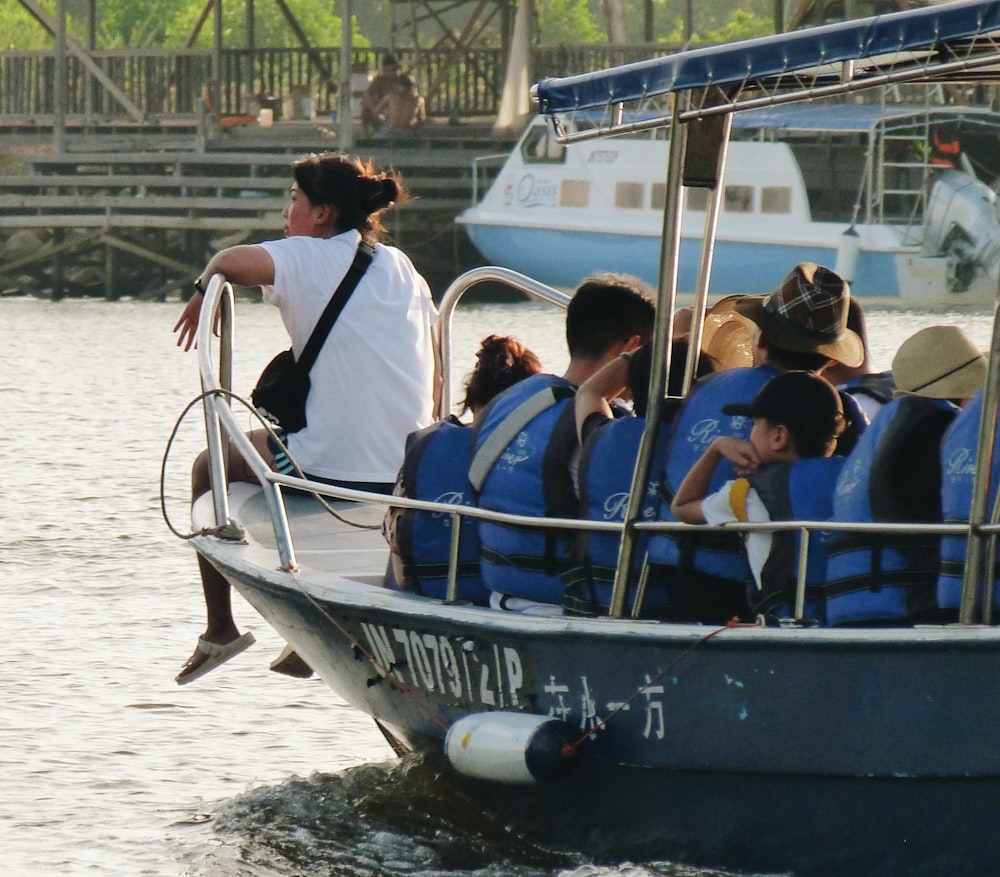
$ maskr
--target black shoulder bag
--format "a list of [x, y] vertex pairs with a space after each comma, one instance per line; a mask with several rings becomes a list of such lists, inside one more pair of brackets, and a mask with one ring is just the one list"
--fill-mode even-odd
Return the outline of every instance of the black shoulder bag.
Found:
[[261, 374], [251, 394], [252, 402], [259, 412], [287, 433], [297, 432], [306, 426], [305, 406], [311, 384], [309, 373], [330, 331], [374, 256], [374, 249], [362, 241], [351, 265], [321, 315], [297, 361], [291, 348], [280, 353], [271, 360]]

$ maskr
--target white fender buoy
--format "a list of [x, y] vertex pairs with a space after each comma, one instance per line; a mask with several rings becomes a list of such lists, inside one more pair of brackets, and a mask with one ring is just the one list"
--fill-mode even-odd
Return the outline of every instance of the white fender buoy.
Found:
[[521, 713], [497, 711], [471, 714], [455, 722], [448, 730], [445, 741], [445, 753], [454, 769], [465, 776], [504, 783], [527, 783], [551, 781], [566, 775], [573, 767], [575, 759], [564, 750], [577, 736], [569, 725], [551, 717]]
[[853, 282], [855, 276], [861, 245], [860, 236], [853, 224], [841, 235], [838, 245], [834, 270], [846, 281]]

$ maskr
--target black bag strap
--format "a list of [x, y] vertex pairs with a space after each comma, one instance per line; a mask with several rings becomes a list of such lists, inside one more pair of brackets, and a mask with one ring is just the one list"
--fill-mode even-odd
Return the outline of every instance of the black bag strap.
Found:
[[301, 355], [296, 361], [296, 367], [306, 374], [310, 371], [331, 329], [374, 257], [375, 249], [361, 240], [353, 261], [325, 308], [305, 345]]

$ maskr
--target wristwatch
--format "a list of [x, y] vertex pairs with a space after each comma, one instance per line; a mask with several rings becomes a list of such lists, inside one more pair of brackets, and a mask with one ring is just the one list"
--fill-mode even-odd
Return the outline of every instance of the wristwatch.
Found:
[[195, 291], [203, 295], [207, 292], [202, 282], [202, 275], [199, 275], [193, 282], [193, 286]]

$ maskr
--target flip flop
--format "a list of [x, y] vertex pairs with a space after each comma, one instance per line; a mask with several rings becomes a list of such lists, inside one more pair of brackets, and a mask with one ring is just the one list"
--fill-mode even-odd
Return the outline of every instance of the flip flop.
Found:
[[201, 663], [196, 669], [187, 672], [183, 669], [175, 678], [177, 685], [184, 685], [201, 677], [251, 646], [255, 641], [253, 634], [248, 632], [228, 643], [220, 644], [211, 642], [203, 638], [199, 638], [197, 651], [206, 656], [206, 660]]

